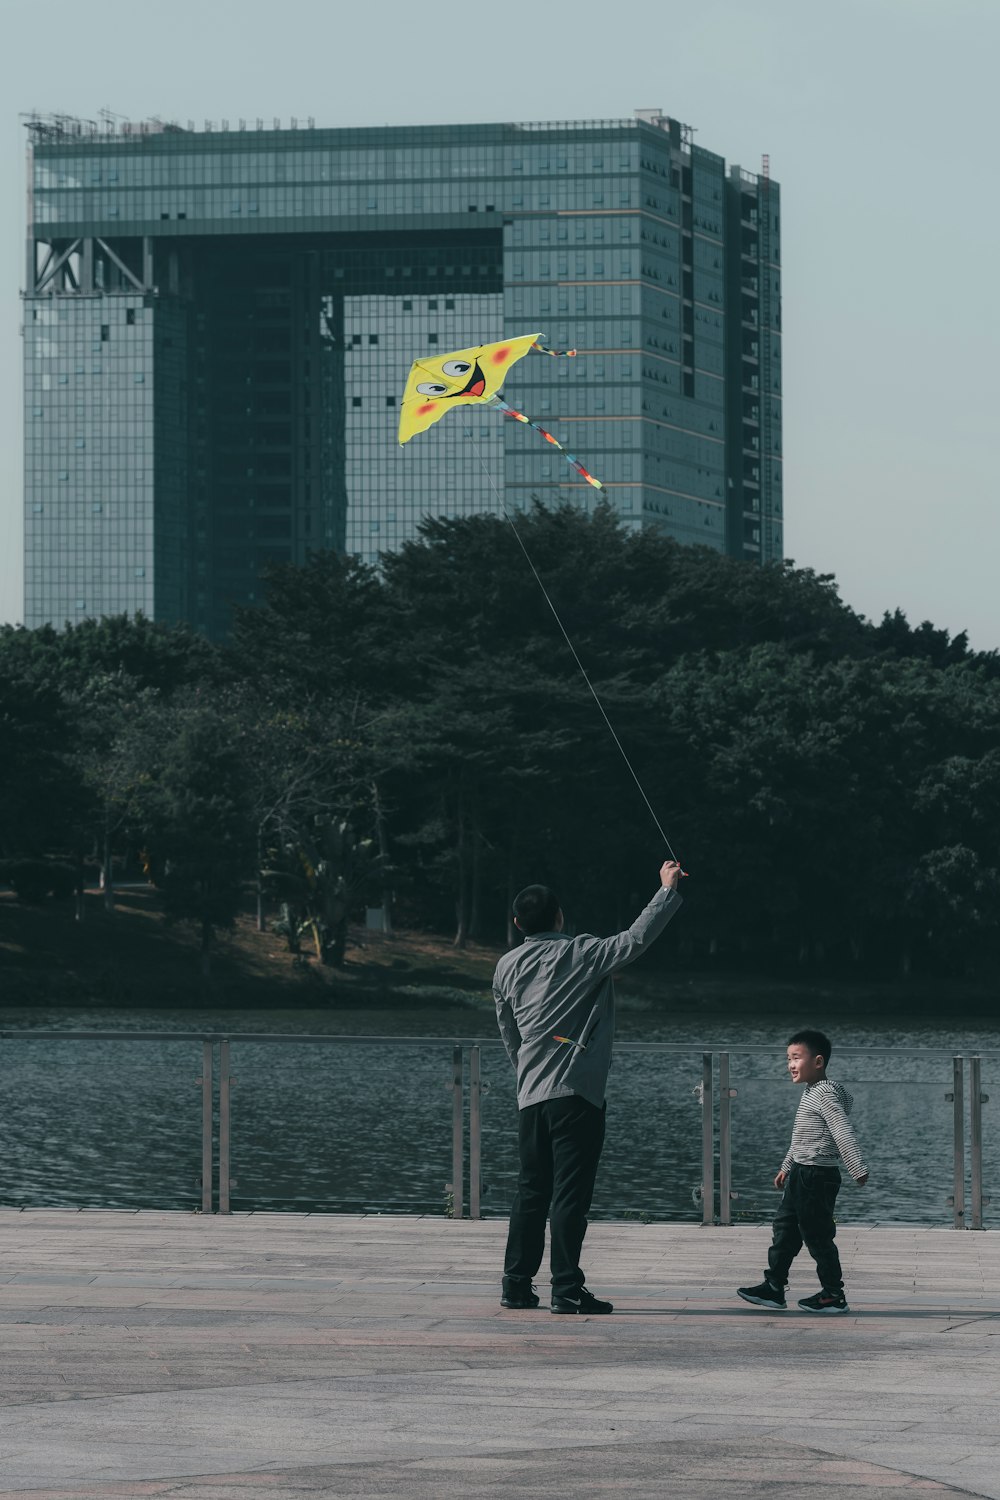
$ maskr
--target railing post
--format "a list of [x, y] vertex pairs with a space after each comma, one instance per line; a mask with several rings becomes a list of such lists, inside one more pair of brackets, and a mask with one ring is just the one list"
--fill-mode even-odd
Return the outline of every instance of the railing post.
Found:
[[230, 1199], [231, 1086], [230, 1067], [230, 1043], [227, 1038], [220, 1043], [219, 1124], [219, 1214], [231, 1214]]
[[981, 1087], [981, 1057], [975, 1055], [969, 1059], [970, 1150], [971, 1160], [971, 1195], [969, 1227], [973, 1230], [983, 1230], [982, 1132], [982, 1104], [985, 1100]]
[[702, 1059], [702, 1219], [703, 1225], [713, 1225], [714, 1219], [715, 1179], [714, 1160], [713, 1053], [705, 1052]]
[[479, 1220], [481, 1216], [481, 1053], [479, 1045], [472, 1045], [470, 1050], [469, 1101], [469, 1215], [471, 1220]]
[[464, 1215], [464, 1053], [462, 1045], [454, 1045], [452, 1063], [452, 1217], [461, 1220]]
[[950, 1097], [953, 1103], [953, 1193], [951, 1199], [953, 1211], [953, 1228], [965, 1229], [965, 1158], [964, 1151], [965, 1129], [964, 1092], [964, 1056], [953, 1056], [953, 1083]]
[[213, 1082], [214, 1044], [205, 1040], [202, 1045], [202, 1072], [199, 1081], [202, 1089], [202, 1135], [201, 1204], [203, 1213], [211, 1214], [214, 1208], [213, 1153]]
[[731, 1101], [736, 1091], [730, 1088], [730, 1056], [728, 1052], [721, 1052], [719, 1059], [719, 1224], [727, 1226], [731, 1225], [732, 1180], [731, 1171]]

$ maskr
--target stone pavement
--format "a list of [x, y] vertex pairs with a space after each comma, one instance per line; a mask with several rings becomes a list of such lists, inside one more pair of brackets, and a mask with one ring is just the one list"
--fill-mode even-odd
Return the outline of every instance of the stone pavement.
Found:
[[[601, 1223], [591, 1227], [585, 1259], [592, 1287], [616, 1300], [611, 1318], [555, 1318], [546, 1310], [507, 1314], [498, 1305], [498, 1272], [506, 1225], [422, 1218], [248, 1215], [225, 1218], [173, 1214], [1, 1210], [0, 1215], [0, 1497], [37, 1500], [161, 1496], [190, 1500], [391, 1496], [399, 1500], [506, 1495], [691, 1500], [752, 1496], [799, 1500], [1000, 1494], [1000, 1235], [911, 1228], [840, 1228], [853, 1313], [840, 1319], [760, 1312], [737, 1301], [732, 1288], [759, 1275], [769, 1234], [763, 1229]], [[799, 1259], [792, 1290], [797, 1297], [814, 1289], [811, 1266]]]

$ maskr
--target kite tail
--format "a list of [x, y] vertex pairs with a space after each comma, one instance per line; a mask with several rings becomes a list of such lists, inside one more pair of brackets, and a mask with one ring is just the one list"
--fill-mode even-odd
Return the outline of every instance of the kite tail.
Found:
[[563, 446], [553, 435], [539, 424], [509, 405], [495, 394], [492, 398], [492, 404], [512, 418], [536, 430], [548, 442], [553, 445], [561, 452], [568, 463], [586, 482], [596, 489], [603, 490], [603, 484], [586, 470], [576, 457], [567, 450]]
[[564, 351], [557, 350], [546, 347], [543, 343], [536, 341], [531, 347], [537, 351], [552, 357], [576, 357], [578, 351], [575, 349]]

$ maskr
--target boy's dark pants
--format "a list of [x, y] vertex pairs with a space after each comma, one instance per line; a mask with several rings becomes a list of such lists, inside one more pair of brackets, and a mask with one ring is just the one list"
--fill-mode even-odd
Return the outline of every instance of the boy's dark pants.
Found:
[[519, 1111], [519, 1178], [511, 1213], [504, 1268], [505, 1277], [529, 1281], [537, 1274], [543, 1258], [546, 1217], [551, 1221], [551, 1271], [553, 1295], [573, 1295], [586, 1281], [579, 1260], [605, 1135], [606, 1107], [600, 1109], [578, 1096], [549, 1099]]
[[833, 1210], [842, 1179], [837, 1167], [803, 1166], [793, 1162], [785, 1183], [782, 1198], [774, 1220], [772, 1245], [769, 1249], [767, 1279], [773, 1284], [783, 1288], [787, 1283], [791, 1263], [804, 1244], [816, 1263], [817, 1274], [823, 1288], [832, 1292], [843, 1289], [842, 1269], [835, 1241], [836, 1228]]

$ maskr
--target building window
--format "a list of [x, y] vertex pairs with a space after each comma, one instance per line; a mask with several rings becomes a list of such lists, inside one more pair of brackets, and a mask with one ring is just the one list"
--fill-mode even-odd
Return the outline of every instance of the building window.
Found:
[[352, 398], [352, 407], [356, 408], [360, 408], [362, 405], [362, 398], [356, 396]]

